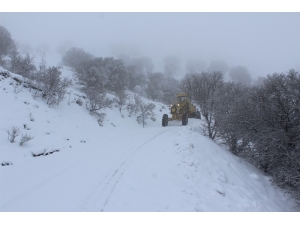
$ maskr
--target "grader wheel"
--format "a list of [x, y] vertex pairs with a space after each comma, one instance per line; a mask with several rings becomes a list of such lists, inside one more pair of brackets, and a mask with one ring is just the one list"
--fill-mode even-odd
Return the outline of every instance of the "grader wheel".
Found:
[[168, 125], [168, 115], [166, 114], [164, 114], [162, 118], [162, 126], [164, 127]]
[[182, 125], [184, 126], [188, 124], [188, 114], [183, 114], [182, 119]]

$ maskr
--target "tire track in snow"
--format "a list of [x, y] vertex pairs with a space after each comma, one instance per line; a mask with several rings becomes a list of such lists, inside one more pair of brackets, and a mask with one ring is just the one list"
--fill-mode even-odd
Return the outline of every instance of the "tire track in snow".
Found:
[[41, 188], [60, 176], [61, 176], [80, 164], [84, 163], [86, 161], [97, 154], [100, 154], [98, 153], [94, 153], [90, 155], [79, 161], [56, 173], [48, 177], [42, 181], [38, 183], [24, 191], [20, 193], [11, 199], [5, 202], [1, 205], [0, 206], [1, 211], [21, 199], [35, 192], [36, 190]]
[[98, 184], [94, 186], [90, 192], [82, 202], [82, 203], [79, 207], [79, 211], [95, 211], [98, 207], [100, 211], [104, 211], [106, 206], [110, 199], [110, 198], [129, 165], [132, 160], [136, 157], [140, 149], [148, 143], [157, 137], [169, 131], [174, 129], [176, 127], [170, 127], [172, 128], [165, 129], [161, 132], [157, 134], [149, 136], [141, 141], [128, 148], [126, 151], [127, 155], [123, 158], [122, 162], [115, 165], [111, 168], [110, 172], [103, 176], [98, 180]]
[[[49, 176], [43, 180], [32, 186], [26, 190], [16, 195], [12, 198], [4, 202], [0, 205], [0, 211], [3, 211], [22, 199], [23, 198], [33, 194], [38, 190], [42, 189], [44, 187], [56, 179], [57, 179], [71, 171], [75, 168], [85, 164], [88, 160], [92, 160], [98, 155], [102, 153], [101, 151], [98, 151], [94, 152], [89, 154], [89, 155], [82, 159], [75, 162], [70, 165], [65, 167], [64, 169]], [[112, 164], [113, 163], [117, 163], [120, 158], [122, 159], [127, 153], [131, 148], [128, 149], [128, 150], [120, 154], [120, 156], [115, 159], [113, 158], [109, 160], [113, 160]], [[103, 146], [106, 147], [113, 148], [118, 146], [121, 145], [117, 142], [113, 144], [111, 144], [108, 146]], [[140, 132], [141, 131], [137, 130], [133, 132], [133, 135]], [[133, 147], [136, 145], [138, 144], [134, 144]]]

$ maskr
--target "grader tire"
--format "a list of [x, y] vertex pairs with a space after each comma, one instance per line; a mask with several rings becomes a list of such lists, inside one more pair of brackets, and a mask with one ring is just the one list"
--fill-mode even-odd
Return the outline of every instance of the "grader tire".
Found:
[[184, 126], [188, 124], [188, 114], [183, 114], [182, 119], [182, 125]]
[[168, 125], [168, 115], [166, 114], [164, 114], [162, 118], [162, 126], [164, 127]]

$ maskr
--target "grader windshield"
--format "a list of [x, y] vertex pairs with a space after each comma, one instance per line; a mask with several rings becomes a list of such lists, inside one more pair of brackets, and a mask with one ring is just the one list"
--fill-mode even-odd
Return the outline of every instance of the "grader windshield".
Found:
[[177, 98], [177, 102], [179, 103], [182, 102], [186, 102], [184, 101], [189, 99], [188, 98], [187, 96], [178, 96]]

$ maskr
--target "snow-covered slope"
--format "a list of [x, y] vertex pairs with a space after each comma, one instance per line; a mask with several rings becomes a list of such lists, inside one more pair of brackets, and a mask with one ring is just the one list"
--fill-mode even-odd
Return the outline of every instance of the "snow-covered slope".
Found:
[[[41, 99], [34, 99], [28, 89], [24, 88], [18, 94], [14, 86], [15, 81], [11, 77], [7, 78], [0, 76], [0, 105], [1, 109], [0, 122], [0, 163], [4, 165], [0, 167], [0, 211], [141, 211], [299, 211], [294, 201], [277, 188], [272, 186], [269, 178], [252, 166], [230, 153], [202, 135], [200, 131], [201, 120], [190, 119], [188, 126], [181, 126], [179, 122], [171, 122], [168, 127], [161, 127], [161, 115], [169, 111], [160, 103], [156, 103], [156, 121], [147, 120], [145, 127], [136, 122], [136, 116], [129, 117], [125, 108], [122, 112], [123, 118], [117, 108], [107, 109], [103, 127], [99, 126], [96, 117], [89, 114], [84, 105], [80, 106], [73, 101], [78, 91], [73, 89], [60, 105], [49, 108]], [[31, 134], [35, 138], [19, 146], [21, 133], [13, 144], [9, 142], [7, 131], [14, 126], [19, 128], [22, 134]]]

